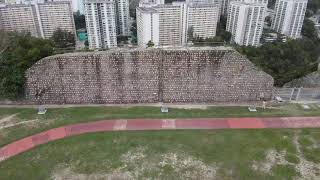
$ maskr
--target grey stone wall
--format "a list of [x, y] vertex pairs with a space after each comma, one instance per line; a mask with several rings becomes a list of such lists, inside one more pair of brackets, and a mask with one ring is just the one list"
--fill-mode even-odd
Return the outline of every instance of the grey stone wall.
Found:
[[141, 103], [164, 102], [186, 102], [190, 103], [195, 102], [199, 103], [206, 102], [235, 102], [254, 101], [271, 98], [273, 94], [273, 80], [271, 76], [259, 70], [248, 60], [232, 49], [219, 47], [219, 48], [161, 49], [147, 49], [115, 50], [103, 52], [78, 53], [57, 55], [44, 58], [38, 62], [26, 72], [27, 83], [26, 84], [26, 96], [28, 100], [37, 103], [57, 104], [66, 103], [74, 104], [85, 103]]

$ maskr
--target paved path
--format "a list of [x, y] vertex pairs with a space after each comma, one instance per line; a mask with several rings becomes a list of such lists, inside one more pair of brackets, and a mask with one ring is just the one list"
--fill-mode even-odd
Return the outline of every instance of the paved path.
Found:
[[320, 117], [291, 117], [287, 118], [283, 117], [284, 118], [211, 118], [203, 119], [205, 118], [197, 119], [147, 119], [125, 120], [108, 120], [84, 123], [69, 125], [53, 129], [37, 134], [19, 140], [0, 148], [0, 161], [4, 160], [31, 149], [39, 145], [52, 141], [76, 135], [94, 132], [122, 131], [143, 130], [156, 130], [189, 129], [250, 129], [273, 128], [320, 128]]

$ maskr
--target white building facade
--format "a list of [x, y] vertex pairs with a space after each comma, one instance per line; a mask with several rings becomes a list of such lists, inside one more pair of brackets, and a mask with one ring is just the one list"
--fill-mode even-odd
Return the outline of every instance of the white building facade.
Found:
[[138, 45], [138, 46], [142, 47], [146, 47], [147, 43], [151, 41], [156, 45], [154, 46], [159, 46], [159, 12], [153, 8], [139, 7], [136, 10], [137, 29]]
[[71, 32], [75, 35], [75, 28], [73, 16], [72, 11], [72, 7], [70, 2], [45, 2], [47, 3], [25, 4], [13, 4], [0, 7], [0, 23], [2, 28], [7, 31], [30, 32], [31, 36], [38, 37], [49, 39], [53, 34], [53, 32], [59, 28], [63, 30]]
[[128, 36], [130, 31], [130, 24], [129, 19], [130, 21], [129, 8], [129, 0], [85, 0], [85, 14], [86, 22], [88, 37], [89, 47], [90, 49], [111, 48], [117, 47], [117, 36]]
[[111, 0], [85, 0], [85, 12], [86, 26], [88, 35], [89, 49], [112, 48], [117, 47], [117, 34], [116, 30], [115, 1]]
[[35, 10], [33, 6], [19, 5], [6, 5], [8, 6], [0, 7], [0, 27], [4, 29], [6, 31], [29, 32], [32, 36], [37, 37], [41, 37], [41, 35], [39, 31], [39, 26], [37, 21], [37, 17], [35, 13]]
[[216, 6], [218, 6], [220, 10], [220, 15], [226, 15], [228, 11], [228, 5], [230, 0], [186, 0], [186, 3], [201, 4], [210, 4]]
[[219, 7], [216, 6], [212, 4], [204, 4], [200, 5], [196, 4], [195, 4], [188, 6], [188, 29], [192, 27], [193, 35], [194, 37], [209, 38], [215, 37], [216, 35], [217, 24], [219, 20]]
[[308, 0], [277, 0], [275, 6], [275, 15], [272, 24], [272, 29], [291, 38], [295, 39], [301, 37], [301, 32], [305, 15]]
[[41, 3], [35, 4], [36, 10], [37, 13], [39, 18], [38, 18], [40, 22], [40, 32], [42, 37], [47, 39], [51, 37], [55, 31], [59, 28], [63, 30], [71, 32], [75, 35], [75, 27], [73, 15], [72, 6], [70, 2], [62, 1], [60, 2], [53, 2]]
[[267, 0], [232, 0], [229, 5], [227, 23], [226, 30], [232, 34], [232, 42], [233, 42], [239, 45], [248, 46], [260, 46], [260, 39], [262, 34], [265, 16], [267, 8]]
[[129, 28], [129, 21], [130, 17], [129, 12], [129, 0], [117, 0], [115, 1], [116, 9], [116, 21], [117, 31], [117, 35], [124, 36], [128, 36], [129, 34], [130, 29]]
[[216, 34], [217, 23], [219, 18], [220, 12], [219, 6], [216, 6], [212, 4], [189, 3], [179, 2], [175, 2], [171, 4], [166, 4], [146, 6], [137, 8], [137, 23], [138, 45], [141, 47], [146, 47], [146, 43], [150, 41], [154, 42], [155, 46], [185, 46], [187, 43], [188, 30], [192, 28], [194, 36], [205, 38], [210, 38], [215, 36]]

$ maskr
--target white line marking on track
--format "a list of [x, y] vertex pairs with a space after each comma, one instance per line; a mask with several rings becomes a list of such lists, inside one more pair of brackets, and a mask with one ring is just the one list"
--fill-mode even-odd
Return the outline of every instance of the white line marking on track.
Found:
[[127, 120], [116, 120], [116, 121], [113, 127], [113, 130], [126, 130], [127, 124]]
[[162, 128], [165, 129], [175, 129], [176, 128], [175, 119], [165, 119], [163, 120], [162, 121]]

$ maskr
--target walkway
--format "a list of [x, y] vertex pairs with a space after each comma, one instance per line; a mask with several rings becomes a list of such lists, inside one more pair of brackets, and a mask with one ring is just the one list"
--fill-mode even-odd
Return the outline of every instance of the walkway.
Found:
[[0, 161], [4, 160], [22, 153], [42, 144], [43, 144], [60, 139], [76, 135], [94, 132], [122, 131], [143, 130], [162, 130], [185, 129], [250, 129], [273, 128], [320, 128], [320, 117], [289, 117], [287, 118], [230, 118], [186, 119], [148, 119], [126, 120], [108, 120], [70, 125], [53, 129], [21, 139], [5, 146], [0, 149]]

